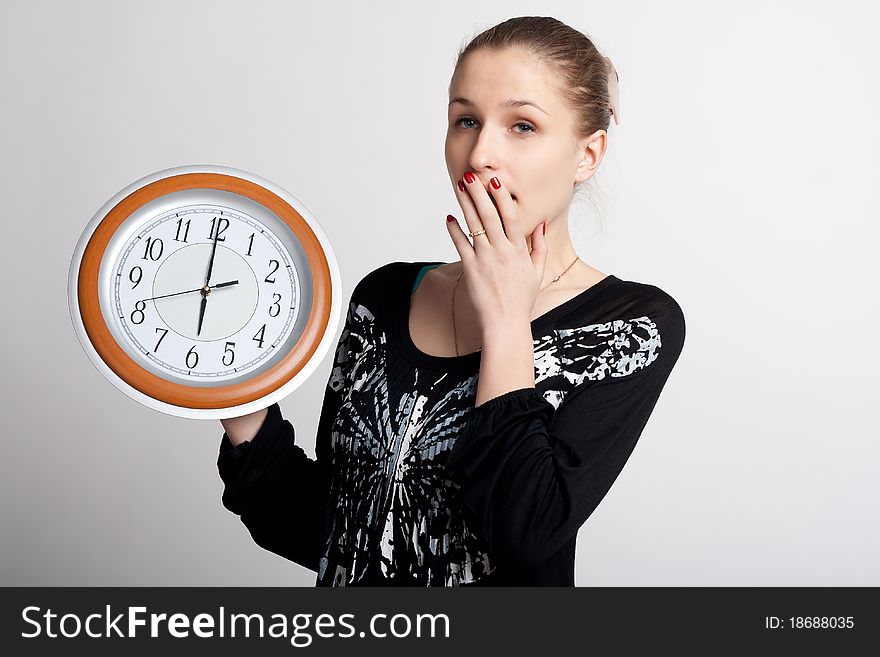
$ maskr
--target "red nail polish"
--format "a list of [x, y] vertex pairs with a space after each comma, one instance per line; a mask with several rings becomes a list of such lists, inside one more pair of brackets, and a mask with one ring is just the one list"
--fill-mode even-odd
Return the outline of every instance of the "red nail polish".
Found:
[[469, 171], [468, 171], [463, 175], [468, 184], [475, 182], [475, 176]]
[[501, 184], [498, 178], [494, 177], [490, 179], [491, 186], [492, 185], [495, 189], [499, 189], [501, 188]]
[[463, 181], [460, 179], [457, 184], [458, 184], [459, 189], [463, 192], [466, 191]]
[[455, 221], [455, 217], [451, 215], [447, 215], [447, 222], [450, 222]]
[[546, 222], [543, 222], [543, 229], [542, 234], [546, 234]]

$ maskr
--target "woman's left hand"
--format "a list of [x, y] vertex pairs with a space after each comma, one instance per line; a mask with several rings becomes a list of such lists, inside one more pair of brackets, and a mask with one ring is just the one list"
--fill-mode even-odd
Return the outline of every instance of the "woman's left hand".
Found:
[[[531, 314], [544, 274], [547, 252], [544, 236], [544, 222], [538, 224], [531, 234], [531, 253], [516, 208], [508, 191], [496, 177], [489, 184], [492, 196], [474, 173], [468, 171], [462, 181], [456, 187], [457, 198], [463, 210], [469, 233], [485, 229], [485, 233], [473, 237], [473, 246], [457, 220], [447, 221], [447, 226], [460, 257], [470, 296], [477, 313], [483, 335], [490, 331], [508, 326], [513, 322], [530, 322]], [[494, 197], [498, 209], [491, 203]]]

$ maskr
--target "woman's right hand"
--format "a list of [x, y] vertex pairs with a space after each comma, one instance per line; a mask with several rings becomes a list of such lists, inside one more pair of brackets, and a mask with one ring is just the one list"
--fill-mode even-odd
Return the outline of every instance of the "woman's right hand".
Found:
[[243, 442], [252, 440], [262, 426], [268, 414], [268, 407], [249, 414], [238, 417], [220, 420], [223, 427], [234, 447]]

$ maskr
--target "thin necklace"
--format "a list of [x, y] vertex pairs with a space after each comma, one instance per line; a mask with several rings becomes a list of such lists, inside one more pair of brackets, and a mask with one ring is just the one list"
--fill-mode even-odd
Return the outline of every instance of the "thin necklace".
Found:
[[[458, 350], [457, 339], [455, 324], [455, 304], [454, 306], [455, 292], [459, 282], [464, 272], [462, 271], [459, 275], [453, 288], [452, 297], [452, 315], [453, 331], [456, 354], [456, 356], [460, 355]], [[577, 256], [574, 261], [560, 274], [553, 279], [545, 286], [539, 290], [539, 292], [548, 288], [557, 282], [579, 259]], [[482, 349], [481, 347], [477, 349], [478, 353]]]

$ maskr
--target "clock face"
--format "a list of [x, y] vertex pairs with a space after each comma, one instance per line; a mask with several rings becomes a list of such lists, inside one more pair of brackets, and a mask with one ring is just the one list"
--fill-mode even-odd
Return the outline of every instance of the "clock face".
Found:
[[112, 302], [123, 348], [128, 353], [167, 377], [193, 382], [224, 384], [253, 372], [271, 361], [279, 346], [290, 338], [300, 310], [300, 279], [291, 253], [273, 229], [245, 211], [216, 203], [198, 203], [166, 210], [142, 223], [126, 242], [113, 266]]
[[134, 362], [165, 380], [189, 386], [226, 386], [271, 369], [300, 337], [311, 302], [311, 278], [300, 243], [282, 221], [268, 209], [246, 197], [228, 191], [205, 189], [180, 191], [164, 195], [133, 212], [111, 239], [101, 265], [99, 292], [103, 317], [116, 342]]
[[105, 203], [86, 226], [71, 259], [68, 291], [71, 319], [84, 350], [101, 373], [122, 392], [150, 408], [181, 417], [211, 419], [234, 417], [262, 409], [290, 394], [312, 374], [323, 356], [331, 349], [342, 312], [340, 273], [329, 240], [313, 216], [296, 198], [269, 181], [245, 171], [214, 165], [190, 165], [158, 171], [130, 184]]

